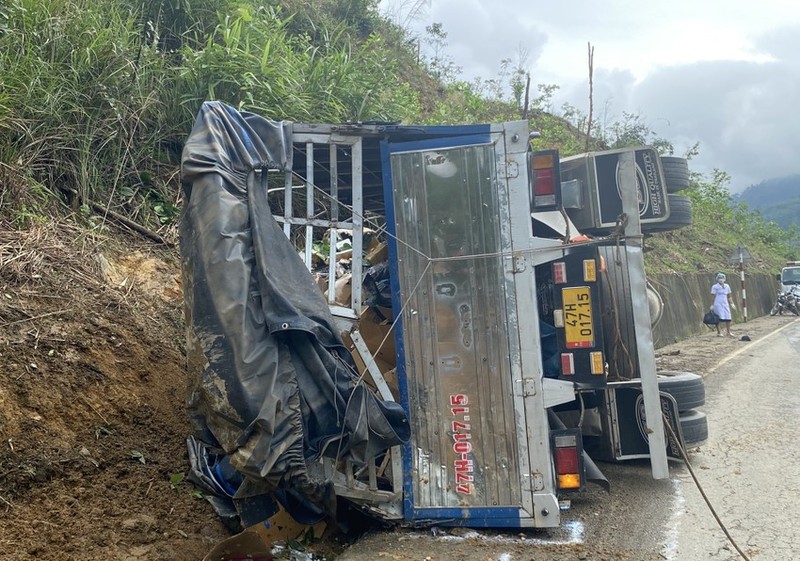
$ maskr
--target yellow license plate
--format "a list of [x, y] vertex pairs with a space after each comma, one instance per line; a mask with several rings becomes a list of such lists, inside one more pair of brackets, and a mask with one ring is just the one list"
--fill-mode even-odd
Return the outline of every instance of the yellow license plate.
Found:
[[594, 346], [594, 338], [591, 296], [589, 287], [562, 288], [565, 334], [566, 348], [590, 348]]

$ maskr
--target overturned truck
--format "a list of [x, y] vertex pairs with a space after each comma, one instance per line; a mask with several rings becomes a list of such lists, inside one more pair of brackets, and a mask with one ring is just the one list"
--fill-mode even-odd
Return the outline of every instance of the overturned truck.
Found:
[[661, 157], [649, 147], [583, 154], [562, 159], [556, 150], [538, 151], [527, 122], [460, 126], [413, 126], [383, 123], [328, 125], [276, 122], [211, 101], [203, 106], [183, 153], [184, 211], [181, 230], [190, 390], [187, 404], [195, 432], [189, 440], [192, 476], [222, 513], [246, 527], [283, 510], [304, 524], [318, 523], [345, 505], [385, 522], [509, 528], [558, 526], [564, 501], [591, 481], [605, 482], [595, 462], [650, 457], [654, 478], [668, 477], [668, 461], [707, 437], [702, 378], [690, 373], [656, 372], [651, 328], [664, 305], [644, 276], [643, 234], [683, 227], [692, 221], [689, 201], [678, 193], [689, 185], [686, 160]]

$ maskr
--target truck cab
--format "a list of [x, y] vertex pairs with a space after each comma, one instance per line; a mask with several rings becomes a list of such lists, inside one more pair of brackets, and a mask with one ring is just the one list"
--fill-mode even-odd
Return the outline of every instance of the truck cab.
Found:
[[780, 283], [780, 290], [784, 293], [789, 291], [796, 287], [800, 286], [800, 261], [788, 261], [785, 267], [781, 268], [781, 273], [776, 277]]

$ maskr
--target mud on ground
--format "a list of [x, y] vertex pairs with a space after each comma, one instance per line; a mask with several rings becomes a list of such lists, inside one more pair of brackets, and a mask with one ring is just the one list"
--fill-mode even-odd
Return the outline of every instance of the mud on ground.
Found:
[[[656, 350], [656, 365], [659, 370], [687, 371], [706, 376], [713, 373], [722, 361], [735, 360], [740, 353], [748, 353], [748, 348], [762, 338], [798, 318], [790, 313], [778, 316], [764, 316], [751, 319], [746, 322], [736, 322], [731, 324], [731, 331], [735, 337], [718, 337], [716, 330], [703, 327], [701, 334]], [[742, 340], [743, 335], [749, 337], [750, 341]]]

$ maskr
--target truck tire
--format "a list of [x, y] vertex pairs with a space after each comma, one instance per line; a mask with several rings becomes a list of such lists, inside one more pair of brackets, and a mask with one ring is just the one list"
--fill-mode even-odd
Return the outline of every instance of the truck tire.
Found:
[[687, 189], [690, 185], [689, 176], [688, 159], [669, 156], [661, 156], [662, 169], [664, 173], [665, 184], [667, 193], [675, 193]]
[[668, 202], [670, 210], [670, 214], [668, 219], [662, 222], [652, 223], [642, 223], [641, 228], [643, 233], [655, 233], [676, 230], [688, 226], [692, 224], [692, 219], [691, 202], [689, 198], [682, 195], [668, 194]]
[[684, 442], [686, 448], [700, 444], [708, 439], [708, 424], [706, 414], [698, 411], [688, 411], [680, 416], [680, 424]]
[[651, 283], [647, 281], [646, 286], [646, 293], [647, 297], [651, 323], [651, 327], [654, 327], [660, 320], [663, 315], [664, 307], [664, 302], [657, 290], [653, 287]]
[[689, 411], [703, 406], [705, 402], [705, 388], [703, 378], [696, 374], [688, 372], [670, 371], [658, 371], [658, 378], [659, 390], [669, 394], [674, 398], [677, 404], [679, 412]]

